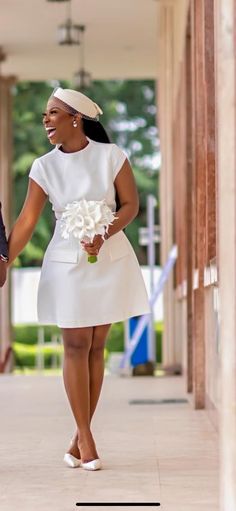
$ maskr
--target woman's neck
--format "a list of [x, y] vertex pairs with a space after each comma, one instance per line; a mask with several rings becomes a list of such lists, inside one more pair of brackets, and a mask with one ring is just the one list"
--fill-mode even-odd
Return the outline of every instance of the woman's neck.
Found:
[[77, 138], [74, 140], [70, 140], [66, 142], [62, 142], [62, 143], [59, 149], [63, 152], [68, 153], [78, 152], [79, 151], [85, 148], [89, 143], [89, 142], [86, 136], [85, 135], [81, 135], [83, 136]]

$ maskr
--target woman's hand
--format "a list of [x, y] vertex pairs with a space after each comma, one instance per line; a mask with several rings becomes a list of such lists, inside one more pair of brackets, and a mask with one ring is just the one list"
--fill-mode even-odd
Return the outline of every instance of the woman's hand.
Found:
[[85, 251], [90, 255], [95, 255], [97, 256], [100, 250], [102, 245], [103, 245], [104, 241], [101, 235], [95, 235], [95, 236], [92, 243], [88, 242], [81, 241], [82, 246]]

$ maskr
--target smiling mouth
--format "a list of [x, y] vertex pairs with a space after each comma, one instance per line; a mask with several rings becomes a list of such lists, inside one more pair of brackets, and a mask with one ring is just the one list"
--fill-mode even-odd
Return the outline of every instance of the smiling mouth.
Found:
[[52, 138], [54, 136], [56, 132], [56, 128], [52, 127], [46, 127], [45, 130], [46, 128], [47, 136], [48, 138]]

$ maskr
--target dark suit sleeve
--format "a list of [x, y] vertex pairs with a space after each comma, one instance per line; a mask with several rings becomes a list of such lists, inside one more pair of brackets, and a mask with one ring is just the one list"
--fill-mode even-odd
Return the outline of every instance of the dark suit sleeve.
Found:
[[2, 255], [7, 258], [8, 258], [8, 246], [5, 232], [5, 228], [2, 217], [1, 208], [1, 202], [0, 205], [0, 255]]

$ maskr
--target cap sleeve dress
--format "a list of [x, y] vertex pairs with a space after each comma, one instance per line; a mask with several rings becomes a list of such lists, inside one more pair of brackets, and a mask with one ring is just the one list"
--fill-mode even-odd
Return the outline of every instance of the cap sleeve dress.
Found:
[[28, 176], [37, 183], [49, 197], [56, 220], [55, 230], [46, 250], [43, 261], [38, 291], [38, 299], [37, 303], [39, 324], [55, 324], [62, 328], [82, 327], [113, 323], [150, 312], [147, 294], [140, 267], [132, 246], [123, 231], [119, 231], [104, 242], [99, 252], [97, 262], [92, 264], [87, 261], [88, 255], [82, 248], [79, 242], [72, 237], [66, 240], [61, 236], [60, 222], [62, 214], [67, 203], [77, 200], [105, 200], [113, 212], [116, 207], [114, 181], [126, 158], [125, 154], [117, 145], [95, 142], [88, 138], [88, 144], [84, 149], [73, 153], [64, 153], [57, 147], [48, 153], [35, 160]]

